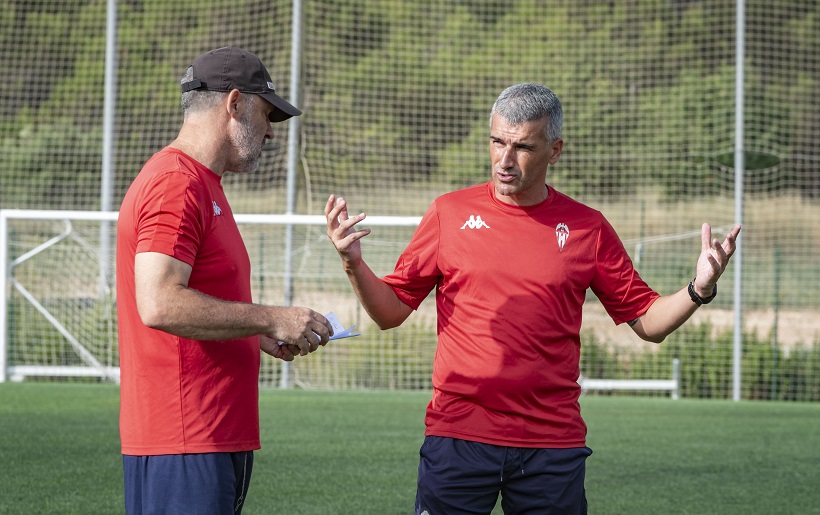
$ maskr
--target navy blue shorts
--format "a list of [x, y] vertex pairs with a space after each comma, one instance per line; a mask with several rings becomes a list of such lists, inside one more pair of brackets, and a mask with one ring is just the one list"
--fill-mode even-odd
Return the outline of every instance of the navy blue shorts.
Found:
[[172, 514], [198, 515], [235, 514], [241, 513], [247, 493], [253, 465], [253, 451], [245, 452], [142, 456], [123, 455], [125, 506], [127, 515]]
[[586, 515], [587, 507], [584, 486], [585, 460], [593, 451], [587, 447], [562, 449], [524, 448], [498, 446], [450, 438], [427, 436], [421, 446], [415, 511], [416, 515], [491, 514], [499, 496], [504, 513], [508, 515], [539, 514]]

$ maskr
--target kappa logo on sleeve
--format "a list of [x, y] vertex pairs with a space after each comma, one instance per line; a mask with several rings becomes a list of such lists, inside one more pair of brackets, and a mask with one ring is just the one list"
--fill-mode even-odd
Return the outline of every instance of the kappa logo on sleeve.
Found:
[[469, 219], [467, 220], [461, 228], [462, 230], [466, 228], [473, 229], [478, 229], [485, 228], [490, 229], [490, 226], [488, 225], [482, 220], [480, 215], [470, 215]]
[[560, 253], [564, 248], [569, 237], [570, 232], [567, 225], [564, 223], [559, 223], [556, 227], [556, 236]]
[[222, 211], [222, 210], [217, 204], [215, 201], [212, 201], [213, 210], [214, 216], [221, 216], [223, 212]]

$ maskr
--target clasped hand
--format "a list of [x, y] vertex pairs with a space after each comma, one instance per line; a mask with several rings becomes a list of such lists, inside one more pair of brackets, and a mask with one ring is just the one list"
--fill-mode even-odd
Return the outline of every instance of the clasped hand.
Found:
[[259, 335], [260, 349], [264, 352], [276, 358], [291, 362], [297, 355], [303, 356], [315, 351], [321, 346], [326, 345], [333, 333], [332, 325], [324, 316], [308, 308], [298, 307], [275, 307], [274, 321], [274, 330], [269, 334]]

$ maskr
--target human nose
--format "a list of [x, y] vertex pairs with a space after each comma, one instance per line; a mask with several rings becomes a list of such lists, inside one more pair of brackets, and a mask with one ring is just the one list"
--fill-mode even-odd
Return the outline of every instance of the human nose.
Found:
[[514, 153], [514, 149], [507, 147], [501, 150], [501, 154], [499, 164], [502, 168], [507, 169], [514, 167], [515, 163]]
[[267, 124], [265, 136], [265, 139], [272, 140], [274, 136], [272, 125], [270, 121], [268, 121]]

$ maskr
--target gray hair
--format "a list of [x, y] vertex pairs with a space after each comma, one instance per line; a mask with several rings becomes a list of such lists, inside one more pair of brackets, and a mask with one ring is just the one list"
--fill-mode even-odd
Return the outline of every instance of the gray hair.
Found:
[[497, 114], [504, 118], [509, 124], [518, 125], [530, 121], [539, 120], [547, 116], [546, 136], [550, 144], [561, 137], [562, 124], [563, 120], [562, 107], [560, 101], [553, 91], [544, 86], [531, 83], [521, 83], [506, 88], [499, 96], [493, 105], [491, 112], [490, 123], [492, 123], [492, 117]]
[[[224, 98], [226, 93], [217, 91], [197, 90], [191, 90], [181, 94], [181, 106], [184, 118], [187, 119], [190, 114], [209, 110], [217, 106]], [[193, 67], [189, 65], [179, 84], [184, 84], [193, 80]]]

